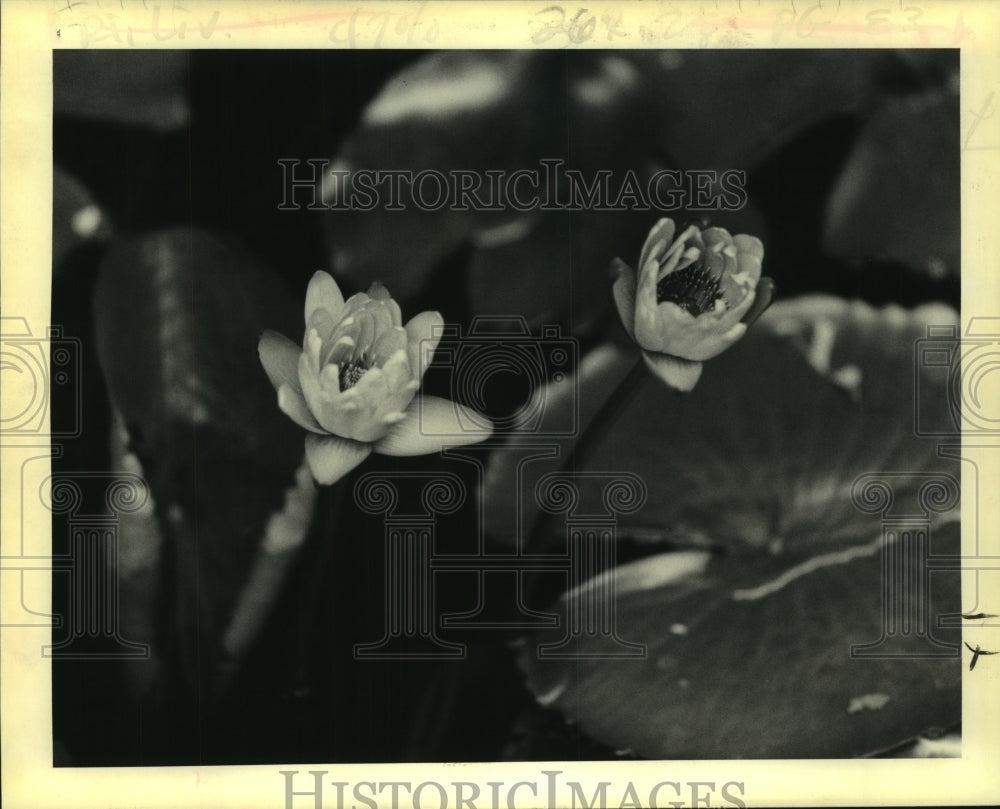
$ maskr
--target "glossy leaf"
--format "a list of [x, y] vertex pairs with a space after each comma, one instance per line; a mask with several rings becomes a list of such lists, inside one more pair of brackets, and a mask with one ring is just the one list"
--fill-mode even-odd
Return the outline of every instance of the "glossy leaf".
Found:
[[[366, 109], [356, 133], [340, 146], [327, 170], [343, 177], [326, 185], [325, 203], [343, 206], [353, 191], [370, 210], [333, 209], [326, 217], [332, 269], [359, 287], [380, 279], [405, 301], [425, 289], [463, 246], [471, 248], [470, 265], [458, 268], [451, 287], [474, 312], [588, 321], [592, 314], [588, 303], [606, 281], [607, 261], [642, 235], [644, 218], [718, 212], [718, 176], [708, 201], [694, 199], [702, 181], [692, 175], [656, 188], [675, 192], [666, 202], [650, 198], [648, 180], [662, 169], [747, 172], [807, 128], [830, 118], [865, 114], [889, 92], [931, 87], [940, 81], [941, 65], [914, 52], [761, 50], [726, 51], [512, 52], [448, 52], [431, 54], [396, 75]], [[440, 202], [440, 179], [424, 179], [424, 206], [412, 200], [405, 179], [395, 209], [387, 210], [391, 181], [383, 176], [375, 193], [366, 192], [375, 171], [463, 173], [490, 210], [476, 210], [472, 197], [454, 198], [457, 181], [450, 182], [452, 198]], [[554, 180], [542, 160], [579, 173], [587, 190], [600, 186], [602, 172], [610, 176], [606, 199], [571, 202], [566, 179]], [[531, 210], [519, 210], [514, 196], [526, 193], [503, 185], [516, 170], [536, 173], [538, 187], [527, 192]], [[723, 224], [743, 227], [744, 211], [734, 210]], [[750, 200], [729, 195], [725, 205], [742, 209]], [[629, 182], [644, 191], [645, 199], [630, 201]]]
[[[914, 354], [929, 325], [953, 325], [957, 314], [947, 306], [928, 305], [909, 312], [894, 306], [880, 311], [862, 303], [814, 296], [774, 304], [736, 346], [705, 364], [702, 377], [691, 394], [674, 394], [650, 374], [622, 409], [593, 453], [587, 468], [631, 471], [641, 476], [651, 492], [643, 508], [619, 518], [620, 531], [687, 543], [764, 548], [778, 539], [783, 546], [836, 546], [870, 532], [870, 518], [850, 508], [850, 486], [860, 473], [889, 469], [916, 471], [941, 468], [934, 443], [914, 433], [914, 390], [920, 393], [922, 423], [953, 425], [946, 389], [947, 370], [923, 366], [915, 388]], [[605, 345], [582, 359], [577, 384], [542, 390], [530, 408], [545, 413], [543, 425], [565, 423], [571, 410], [576, 408], [582, 429], [639, 358], [634, 348]], [[558, 467], [558, 461], [536, 461], [523, 470], [520, 490], [515, 489], [515, 459], [499, 452], [490, 470], [485, 499], [487, 531], [511, 540], [506, 503], [518, 495], [522, 514], [521, 537], [527, 537], [538, 511], [533, 492], [537, 479]], [[598, 484], [582, 480], [579, 493], [584, 506], [602, 502]], [[565, 459], [576, 438], [556, 438]]]
[[[837, 757], [874, 753], [960, 719], [961, 664], [956, 631], [940, 626], [937, 618], [961, 611], [958, 573], [931, 574], [928, 592], [890, 588], [882, 571], [882, 514], [856, 500], [862, 475], [888, 473], [899, 513], [925, 513], [932, 533], [931, 554], [958, 554], [958, 463], [938, 456], [936, 441], [915, 434], [913, 405], [919, 400], [922, 420], [949, 420], [947, 376], [915, 362], [926, 327], [954, 325], [955, 311], [934, 304], [911, 312], [817, 296], [776, 304], [735, 348], [706, 364], [703, 377], [691, 394], [674, 394], [649, 375], [622, 403], [616, 419], [577, 470], [575, 516], [608, 513], [600, 474], [632, 473], [647, 487], [644, 506], [616, 516], [617, 536], [663, 543], [664, 550], [588, 581], [559, 599], [560, 628], [528, 635], [519, 659], [538, 702], [558, 709], [599, 741], [652, 758]], [[524, 539], [538, 516], [535, 494], [542, 476], [559, 468], [559, 461], [537, 460], [517, 467], [517, 454], [499, 451], [485, 485], [487, 532], [497, 535], [509, 524], [510, 498], [518, 498]], [[579, 404], [583, 426], [635, 363], [634, 350], [604, 345], [582, 361], [577, 387], [564, 385], [545, 401], [546, 419], [564, 418], [571, 401]], [[584, 634], [561, 650], [587, 659], [545, 659], [540, 646], [559, 642], [610, 577], [616, 582], [615, 630]], [[921, 614], [938, 644], [909, 631], [892, 658], [852, 656], [850, 647], [878, 641], [884, 630], [883, 593], [905, 614]], [[545, 550], [565, 548], [565, 517], [541, 521]], [[933, 478], [954, 495], [929, 512], [919, 490]], [[616, 659], [617, 639], [647, 648], [643, 659]], [[563, 441], [563, 459], [573, 442]]]
[[722, 168], [749, 169], [807, 127], [829, 117], [858, 111], [871, 92], [872, 70], [884, 57], [874, 50], [750, 50], [738, 49], [663, 51], [640, 55], [643, 72], [655, 76], [656, 84], [651, 99], [661, 142], [682, 167], [699, 169]]
[[[451, 180], [449, 203], [438, 205], [438, 180], [424, 180], [424, 205], [411, 201], [408, 181], [403, 183], [399, 210], [387, 210], [389, 181], [383, 181], [372, 211], [332, 210], [326, 217], [333, 269], [361, 286], [380, 279], [405, 301], [426, 286], [435, 270], [464, 244], [473, 248], [467, 301], [477, 313], [534, 316], [540, 312], [567, 313], [567, 288], [575, 291], [569, 307], [582, 307], [606, 281], [607, 256], [643, 231], [634, 213], [618, 215], [571, 209], [571, 192], [562, 173], [566, 168], [579, 171], [588, 191], [600, 170], [612, 173], [605, 198], [616, 201], [631, 170], [642, 184], [659, 163], [652, 156], [653, 133], [641, 125], [642, 79], [628, 59], [615, 55], [510, 52], [448, 53], [431, 54], [393, 79], [369, 105], [355, 134], [340, 150], [329, 169], [345, 172], [344, 188], [356, 189], [361, 170], [434, 171], [451, 178], [454, 171], [468, 175], [476, 190], [458, 199], [454, 195], [458, 180]], [[336, 193], [339, 183], [329, 183], [326, 204], [344, 203], [345, 197]], [[518, 170], [532, 173], [514, 185], [507, 182]]]
[[80, 117], [104, 122], [143, 126], [158, 130], [170, 130], [185, 125], [189, 118], [189, 106], [186, 91], [189, 55], [181, 50], [150, 50], [58, 49], [53, 54], [54, 93], [53, 114]]
[[257, 340], [265, 325], [299, 329], [300, 307], [272, 274], [235, 246], [198, 230], [179, 228], [123, 242], [104, 261], [94, 298], [98, 351], [112, 401], [123, 417], [130, 437], [129, 448], [140, 459], [175, 558], [175, 591], [169, 593], [182, 662], [192, 684], [216, 685], [222, 638], [273, 512], [280, 512], [303, 456], [301, 431], [278, 410], [273, 390], [257, 359]]
[[829, 198], [824, 226], [824, 248], [839, 258], [900, 262], [936, 278], [960, 274], [960, 228], [961, 193], [958, 96], [944, 93], [911, 97], [891, 103], [882, 108], [864, 129]]
[[[617, 647], [607, 635], [588, 636], [563, 650], [593, 659], [543, 660], [536, 655], [536, 643], [559, 641], [558, 633], [537, 632], [523, 649], [520, 659], [532, 691], [550, 707], [556, 707], [603, 743], [651, 758], [792, 758], [851, 757], [881, 752], [932, 729], [953, 726], [960, 720], [962, 664], [958, 651], [959, 630], [934, 628], [935, 640], [952, 645], [952, 652], [912, 636], [896, 647], [897, 656], [863, 657], [852, 654], [852, 646], [875, 643], [883, 636], [882, 603], [885, 587], [876, 539], [870, 554], [820, 567], [755, 600], [738, 600], [739, 595], [776, 580], [801, 557], [748, 556], [744, 554], [712, 559], [703, 572], [673, 583], [636, 589], [620, 588], [614, 614], [619, 639], [646, 645], [645, 659], [613, 659]], [[931, 576], [932, 605], [899, 594], [899, 609], [936, 616], [960, 611], [958, 572]], [[934, 532], [933, 553], [959, 554], [959, 526], [952, 524]], [[674, 554], [663, 554], [635, 563], [630, 567], [653, 568], [668, 566]], [[557, 607], [565, 622], [567, 602], [580, 596], [568, 596]], [[929, 651], [941, 657], [920, 657]]]
[[107, 240], [113, 231], [109, 216], [97, 203], [88, 189], [77, 178], [55, 166], [53, 173], [52, 263], [54, 271], [59, 272], [65, 259], [76, 249], [86, 244]]

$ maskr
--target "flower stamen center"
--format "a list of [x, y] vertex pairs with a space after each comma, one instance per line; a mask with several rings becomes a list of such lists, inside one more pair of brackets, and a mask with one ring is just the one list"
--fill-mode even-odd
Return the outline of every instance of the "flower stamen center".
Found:
[[355, 386], [363, 375], [369, 370], [369, 365], [362, 360], [351, 360], [341, 365], [339, 377], [342, 392]]
[[696, 261], [688, 266], [670, 273], [661, 279], [657, 285], [657, 303], [672, 302], [695, 317], [715, 309], [717, 300], [724, 299], [718, 280], [701, 261]]

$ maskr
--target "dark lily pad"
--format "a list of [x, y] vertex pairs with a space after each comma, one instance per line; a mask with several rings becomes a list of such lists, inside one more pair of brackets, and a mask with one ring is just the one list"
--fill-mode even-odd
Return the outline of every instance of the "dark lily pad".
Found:
[[[644, 82], [629, 60], [618, 55], [547, 52], [450, 52], [432, 54], [397, 75], [369, 105], [355, 134], [341, 147], [330, 169], [346, 172], [343, 184], [328, 182], [326, 203], [343, 205], [346, 197], [331, 188], [358, 189], [362, 170], [405, 170], [417, 177], [430, 170], [450, 179], [448, 204], [438, 204], [440, 182], [429, 175], [422, 185], [424, 206], [411, 201], [408, 181], [403, 183], [399, 210], [389, 210], [389, 180], [383, 180], [373, 210], [331, 210], [326, 219], [333, 269], [362, 287], [378, 278], [403, 300], [418, 293], [441, 263], [464, 243], [473, 245], [467, 302], [476, 313], [534, 316], [543, 311], [564, 314], [606, 284], [607, 257], [620, 245], [641, 239], [643, 227], [638, 217], [569, 209], [572, 201], [563, 170], [579, 171], [585, 194], [600, 181], [597, 171], [610, 172], [607, 193], [591, 207], [617, 202], [631, 170], [644, 189], [647, 176], [659, 167], [652, 145], [655, 136], [642, 122]], [[455, 172], [463, 173], [475, 187], [469, 196], [455, 197], [459, 181]], [[515, 186], [507, 183], [518, 172], [532, 172]]]
[[[700, 382], [689, 395], [676, 394], [650, 375], [622, 406], [617, 418], [591, 456], [586, 468], [636, 473], [650, 491], [644, 507], [619, 517], [619, 530], [684, 543], [746, 548], [840, 547], [872, 534], [871, 518], [850, 506], [851, 487], [858, 475], [883, 470], [918, 472], [943, 468], [934, 443], [915, 434], [914, 390], [919, 390], [922, 423], [951, 423], [946, 380], [938, 368], [923, 368], [914, 379], [916, 342], [930, 325], [955, 324], [957, 314], [947, 306], [931, 304], [909, 312], [895, 306], [879, 310], [862, 303], [818, 296], [775, 304], [735, 347], [705, 364]], [[554, 424], [565, 423], [567, 411], [577, 408], [582, 429], [637, 360], [636, 348], [605, 345], [582, 359], [577, 383], [543, 390], [544, 404], [530, 404]], [[522, 469], [521, 489], [516, 489], [515, 458], [499, 452], [490, 468], [485, 497], [487, 531], [503, 539], [509, 530], [509, 502], [520, 497], [522, 539], [527, 537], [538, 513], [533, 489], [543, 474], [559, 469], [559, 460], [539, 460]], [[596, 508], [603, 501], [599, 482], [580, 480], [581, 508]], [[576, 437], [545, 439], [559, 444], [564, 459]]]
[[[777, 582], [790, 567], [803, 561], [802, 555], [709, 558], [695, 574], [676, 559], [687, 553], [664, 553], [618, 569], [620, 582], [615, 612], [617, 637], [646, 645], [646, 657], [632, 660], [612, 657], [619, 649], [608, 635], [585, 636], [562, 651], [590, 659], [544, 660], [536, 655], [537, 644], [560, 640], [558, 633], [536, 633], [519, 657], [533, 693], [548, 706], [558, 708], [599, 741], [653, 758], [806, 758], [862, 756], [884, 750], [931, 729], [952, 726], [961, 718], [961, 663], [957, 647], [961, 630], [933, 629], [935, 641], [952, 644], [953, 654], [913, 635], [888, 658], [852, 655], [852, 647], [878, 642], [883, 633], [882, 603], [886, 589], [876, 541], [869, 554], [819, 567], [754, 600], [740, 600], [741, 594], [763, 592], [760, 581]], [[900, 608], [934, 617], [960, 610], [958, 572], [931, 577], [932, 606], [900, 595]], [[960, 531], [954, 522], [934, 533], [933, 551], [957, 556]], [[566, 622], [568, 603], [582, 600], [576, 594], [564, 597], [557, 608]], [[662, 582], [672, 567], [689, 572], [681, 580]], [[921, 657], [929, 651], [940, 657]]]
[[55, 115], [66, 115], [107, 122], [141, 126], [163, 131], [181, 127], [189, 121], [189, 108], [186, 90], [189, 55], [183, 50], [145, 50], [63, 49], [53, 51], [54, 96], [53, 109]]
[[256, 346], [264, 327], [282, 328], [291, 333], [301, 325], [301, 315], [288, 290], [269, 271], [237, 247], [199, 230], [178, 228], [120, 243], [104, 260], [95, 294], [95, 317], [99, 355], [112, 402], [121, 415], [129, 436], [129, 449], [141, 463], [170, 546], [172, 592], [166, 594], [173, 611], [172, 627], [183, 665], [192, 685], [214, 682], [223, 655], [222, 640], [273, 511], [280, 511], [303, 456], [302, 432], [278, 410], [273, 390], [260, 366]]
[[67, 172], [56, 167], [53, 172], [52, 262], [54, 271], [59, 272], [65, 258], [74, 250], [86, 244], [107, 240], [114, 230], [108, 214], [96, 202], [88, 189], [76, 178]]
[[[564, 595], [555, 608], [563, 614], [562, 629], [527, 636], [520, 660], [538, 701], [558, 708], [601, 742], [652, 757], [814, 757], [867, 755], [960, 719], [960, 668], [956, 632], [939, 627], [936, 618], [960, 611], [958, 573], [934, 573], [929, 592], [892, 591], [882, 574], [882, 516], [877, 501], [863, 502], [869, 475], [890, 480], [893, 508], [931, 526], [933, 554], [957, 555], [958, 464], [937, 455], [937, 443], [914, 433], [914, 384], [920, 387], [921, 418], [949, 418], [947, 380], [914, 363], [917, 342], [929, 326], [955, 324], [955, 311], [935, 304], [909, 311], [815, 297], [776, 304], [733, 349], [706, 364], [702, 379], [690, 395], [675, 394], [649, 374], [629, 397], [575, 479], [575, 516], [608, 513], [601, 476], [635, 475], [647, 489], [643, 506], [615, 516], [616, 533], [672, 549], [619, 567]], [[559, 461], [533, 461], [517, 469], [518, 454], [497, 452], [485, 485], [487, 531], [497, 536], [510, 525], [510, 498], [518, 498], [523, 542], [538, 518], [536, 493], [544, 475], [559, 469]], [[604, 345], [582, 361], [575, 387], [564, 384], [545, 401], [546, 418], [561, 418], [576, 403], [584, 426], [635, 362], [635, 348]], [[586, 593], [606, 585], [608, 575], [616, 581], [615, 631], [580, 635], [563, 650], [589, 659], [554, 659], [538, 654], [544, 645], [556, 643], [592, 600]], [[923, 611], [933, 638], [907, 635], [889, 658], [853, 657], [850, 647], [878, 641], [883, 629], [883, 593], [896, 593], [901, 610]], [[550, 553], [565, 549], [566, 516], [543, 518], [534, 538]], [[616, 660], [617, 640], [645, 646], [646, 657]], [[929, 481], [949, 497], [929, 505]], [[577, 439], [561, 441], [563, 458]]]
[[[525, 95], [531, 67], [538, 59], [530, 54], [505, 52], [485, 53], [444, 52], [430, 55], [399, 73], [366, 108], [357, 132], [341, 148], [330, 169], [349, 172], [343, 189], [358, 187], [357, 171], [432, 171], [471, 170], [481, 174], [484, 168], [512, 171], [523, 166], [527, 154], [544, 155], [531, 149], [532, 138], [542, 132], [531, 127], [508, 129], [517, 111], [526, 112], [536, 103]], [[326, 218], [334, 268], [363, 286], [378, 277], [399, 297], [405, 298], [417, 291], [429, 272], [476, 227], [490, 227], [514, 218], [508, 210], [477, 212], [454, 210], [451, 200], [437, 210], [424, 210], [410, 198], [410, 184], [402, 184], [400, 198], [392, 198], [388, 179], [378, 189], [377, 207], [371, 211], [335, 210]], [[437, 205], [438, 188], [431, 177], [426, 186], [414, 186], [431, 208]], [[327, 204], [343, 204], [336, 185], [328, 183], [324, 199]], [[489, 203], [492, 195], [484, 187], [475, 193]], [[473, 199], [455, 201], [468, 209]], [[529, 123], [538, 116], [527, 115]]]
[[[326, 202], [343, 206], [351, 191], [362, 191], [360, 199], [370, 210], [335, 209], [325, 216], [332, 268], [361, 288], [378, 278], [404, 300], [418, 294], [461, 244], [472, 245], [467, 285], [455, 287], [473, 312], [534, 317], [543, 312], [576, 322], [589, 318], [584, 306], [606, 282], [606, 261], [643, 237], [642, 216], [703, 214], [720, 209], [718, 176], [707, 201], [696, 201], [694, 175], [656, 186], [664, 197], [653, 199], [647, 183], [659, 169], [751, 172], [763, 159], [810, 127], [836, 117], [866, 115], [890, 93], [938, 86], [942, 66], [917, 55], [873, 50], [761, 51], [737, 49], [728, 51], [504, 52], [447, 52], [430, 54], [393, 77], [366, 109], [355, 133], [340, 146], [328, 169], [343, 172], [343, 180], [328, 183]], [[600, 185], [599, 172], [611, 174], [607, 199], [570, 206], [565, 178], [558, 193], [541, 161], [559, 161], [561, 170], [578, 171], [588, 190]], [[438, 172], [424, 180], [424, 207], [412, 201], [405, 181], [400, 204], [387, 211], [389, 180], [383, 177], [374, 195], [363, 190], [374, 181], [364, 171]], [[516, 171], [537, 172], [539, 188], [526, 193], [539, 207], [519, 211], [507, 188], [494, 192], [491, 170], [505, 181]], [[492, 210], [468, 210], [471, 197], [449, 199], [441, 205], [440, 177], [461, 171]], [[632, 179], [644, 197], [634, 203], [627, 192]], [[729, 185], [728, 207], [746, 205]]]
[[751, 168], [798, 133], [828, 117], [857, 111], [870, 99], [872, 68], [884, 58], [878, 51], [856, 50], [730, 50], [661, 51], [642, 56], [644, 72], [654, 73], [658, 84], [652, 95], [652, 112], [656, 118], [662, 145], [686, 168]]
[[961, 200], [958, 94], [942, 91], [903, 98], [885, 105], [865, 127], [828, 200], [823, 236], [825, 249], [839, 258], [898, 261], [936, 278], [960, 274]]
[[608, 273], [606, 257], [616, 244], [641, 245], [649, 219], [630, 213], [582, 212], [553, 212], [536, 219], [530, 224], [531, 230], [519, 238], [494, 244], [480, 243], [471, 258], [468, 282], [470, 305], [474, 313], [488, 315], [525, 315], [535, 324], [551, 324], [566, 318], [575, 325], [585, 322], [606, 311], [606, 291], [612, 279]]

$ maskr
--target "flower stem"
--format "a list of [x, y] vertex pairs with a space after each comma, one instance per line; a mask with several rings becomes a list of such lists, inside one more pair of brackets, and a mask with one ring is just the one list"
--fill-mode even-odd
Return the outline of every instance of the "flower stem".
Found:
[[[560, 472], [565, 473], [584, 468], [610, 427], [615, 423], [623, 407], [631, 401], [631, 395], [647, 377], [649, 373], [640, 355], [633, 366], [608, 396], [567, 454], [560, 468]], [[540, 510], [532, 528], [527, 546], [534, 549], [543, 541], [556, 515]]]

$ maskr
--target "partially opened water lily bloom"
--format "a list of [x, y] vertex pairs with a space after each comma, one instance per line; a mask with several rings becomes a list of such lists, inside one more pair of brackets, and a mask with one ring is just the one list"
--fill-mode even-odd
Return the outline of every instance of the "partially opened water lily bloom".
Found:
[[714, 227], [703, 229], [697, 224], [688, 225], [676, 238], [674, 220], [664, 217], [652, 228], [641, 251], [638, 274], [618, 258], [614, 261], [617, 277], [612, 288], [617, 311], [628, 334], [639, 344], [646, 365], [670, 386], [683, 391], [692, 390], [701, 375], [702, 362], [718, 355], [739, 340], [773, 300], [774, 286], [770, 279], [761, 277], [764, 248], [759, 238], [744, 234], [732, 236], [725, 229]]
[[417, 394], [425, 366], [420, 359], [434, 354], [444, 321], [438, 312], [421, 312], [403, 326], [400, 307], [382, 284], [373, 284], [367, 293], [357, 293], [345, 301], [336, 281], [322, 270], [314, 274], [307, 291], [305, 305], [305, 335], [302, 348], [277, 332], [265, 331], [258, 345], [260, 360], [277, 393], [280, 410], [311, 434], [306, 436], [306, 457], [313, 475], [321, 483], [333, 483], [362, 462], [372, 451], [391, 456], [421, 455], [439, 451], [443, 446], [475, 443], [489, 437], [489, 430], [469, 431], [466, 425], [484, 421], [459, 404], [439, 397]]

